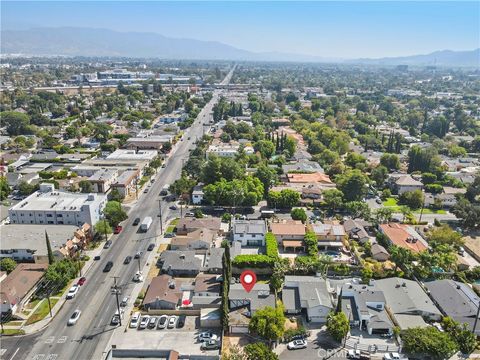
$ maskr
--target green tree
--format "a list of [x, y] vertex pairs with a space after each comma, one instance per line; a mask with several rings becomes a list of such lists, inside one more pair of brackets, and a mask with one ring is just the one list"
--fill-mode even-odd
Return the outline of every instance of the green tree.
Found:
[[455, 231], [449, 226], [449, 225], [445, 224], [441, 226], [434, 228], [427, 233], [427, 238], [429, 242], [441, 244], [449, 244], [459, 246], [463, 244], [463, 240], [461, 234]]
[[366, 158], [360, 154], [353, 152], [349, 152], [345, 160], [345, 164], [353, 168], [355, 168], [359, 165], [366, 165]]
[[400, 164], [399, 157], [397, 154], [386, 153], [381, 156], [380, 160], [380, 164], [389, 170], [397, 170], [400, 168]]
[[385, 207], [384, 208], [380, 208], [375, 211], [375, 219], [377, 222], [378, 223], [383, 223], [391, 221], [391, 220], [393, 216], [393, 210], [389, 208]]
[[260, 153], [263, 158], [268, 159], [269, 159], [274, 155], [275, 151], [275, 145], [272, 141], [266, 140], [258, 140], [254, 145], [254, 149]]
[[9, 136], [30, 134], [34, 132], [30, 124], [30, 117], [26, 114], [18, 112], [12, 111], [0, 112], [0, 118], [2, 126], [6, 126], [6, 130]]
[[424, 196], [421, 190], [416, 190], [412, 191], [407, 191], [399, 195], [399, 203], [405, 205], [406, 205], [412, 209], [418, 209], [422, 207], [424, 199]]
[[365, 202], [357, 201], [353, 201], [345, 204], [346, 209], [352, 217], [353, 218], [362, 218], [366, 220], [369, 220], [371, 216], [371, 211], [370, 206]]
[[390, 251], [391, 259], [395, 264], [395, 273], [399, 267], [404, 269], [410, 267], [411, 263], [415, 258], [415, 257], [412, 252], [408, 249], [402, 247], [396, 246], [391, 246], [389, 250]]
[[277, 307], [273, 307], [267, 306], [263, 308], [256, 311], [253, 315], [250, 321], [249, 326], [249, 331], [261, 337], [270, 342], [275, 341], [283, 336], [285, 329], [285, 322], [284, 307], [280, 303]]
[[336, 341], [341, 342], [347, 335], [350, 329], [350, 325], [347, 317], [344, 312], [333, 313], [335, 312], [330, 312], [327, 318], [327, 331]]
[[448, 333], [439, 331], [438, 329], [432, 326], [422, 328], [418, 327], [413, 328], [409, 328], [403, 331], [401, 336], [404, 349], [407, 353], [428, 355], [435, 359], [446, 359], [451, 357], [458, 349], [457, 345]]
[[128, 217], [127, 213], [124, 211], [122, 207], [120, 202], [116, 201], [108, 201], [103, 212], [106, 218], [109, 222], [111, 226], [116, 226], [121, 222], [127, 219]]
[[167, 142], [162, 145], [162, 151], [163, 153], [167, 153], [171, 151], [172, 147], [172, 143], [171, 142]]
[[362, 283], [366, 284], [370, 284], [369, 283], [373, 276], [373, 271], [370, 266], [365, 266], [361, 271], [361, 275]]
[[194, 186], [195, 186], [196, 182], [195, 180], [187, 176], [186, 173], [182, 173], [181, 177], [173, 182], [170, 186], [170, 191], [178, 196], [181, 196], [185, 194], [189, 194], [191, 193]]
[[11, 192], [11, 190], [8, 184], [7, 178], [4, 176], [0, 176], [0, 201], [2, 201], [6, 199]]
[[30, 195], [31, 194], [36, 191], [37, 187], [38, 186], [30, 184], [25, 181], [21, 181], [17, 186], [20, 194], [24, 196]]
[[330, 190], [325, 190], [322, 195], [323, 195], [323, 200], [328, 208], [335, 212], [337, 209], [342, 208], [344, 203], [343, 192], [337, 189], [328, 189]]
[[309, 256], [310, 257], [317, 260], [318, 254], [318, 241], [316, 235], [313, 231], [307, 231], [305, 234], [304, 238], [304, 242], [306, 246], [306, 251]]
[[81, 180], [78, 184], [80, 189], [82, 193], [89, 193], [93, 192], [93, 185], [87, 180]]
[[107, 220], [99, 220], [95, 225], [95, 230], [97, 233], [104, 234], [109, 234], [113, 232], [111, 227]]
[[7, 257], [0, 260], [0, 270], [3, 271], [7, 272], [7, 274], [11, 273], [15, 268], [17, 265], [17, 264], [14, 259], [8, 258]]
[[244, 351], [246, 355], [246, 360], [260, 360], [258, 359], [267, 360], [279, 360], [278, 355], [273, 352], [268, 346], [260, 342], [255, 342], [257, 343], [252, 343], [245, 346]]
[[370, 178], [375, 182], [378, 187], [382, 187], [384, 186], [389, 173], [387, 168], [384, 166], [380, 165], [375, 168], [371, 171]]
[[51, 247], [50, 241], [48, 235], [46, 231], [45, 232], [45, 238], [47, 251], [48, 259], [49, 264], [52, 265], [55, 261]]
[[125, 197], [121, 195], [117, 188], [113, 188], [110, 192], [108, 196], [108, 200], [112, 201], [123, 202], [124, 198]]
[[362, 201], [367, 192], [368, 179], [364, 173], [357, 169], [353, 170], [349, 170], [343, 174], [337, 176], [336, 181], [338, 189], [342, 192], [346, 201]]
[[256, 177], [263, 183], [264, 187], [265, 195], [269, 193], [268, 192], [272, 185], [274, 185], [278, 178], [278, 177], [275, 170], [268, 166], [264, 164], [260, 164], [262, 165], [259, 165], [255, 174]]
[[293, 220], [300, 220], [304, 223], [305, 223], [307, 219], [307, 215], [304, 209], [302, 208], [293, 208], [291, 211], [291, 216]]

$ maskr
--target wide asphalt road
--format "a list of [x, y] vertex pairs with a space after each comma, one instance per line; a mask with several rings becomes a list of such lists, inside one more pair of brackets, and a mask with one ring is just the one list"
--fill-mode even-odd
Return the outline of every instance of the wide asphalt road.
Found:
[[[73, 300], [67, 301], [46, 329], [39, 334], [8, 339], [2, 338], [1, 348], [8, 350], [3, 354], [2, 359], [11, 360], [31, 359], [36, 360], [81, 360], [100, 359], [104, 357], [105, 348], [113, 332], [114, 327], [110, 325], [111, 318], [116, 310], [116, 301], [110, 290], [117, 276], [117, 283], [122, 289], [121, 297], [130, 295], [130, 301], [134, 300], [137, 294], [132, 294], [133, 286], [132, 277], [138, 269], [138, 262], [134, 259], [128, 266], [122, 263], [127, 255], [133, 256], [137, 251], [142, 251], [145, 256], [147, 246], [156, 240], [160, 234], [159, 209], [159, 194], [164, 184], [170, 184], [180, 176], [183, 163], [189, 157], [189, 149], [194, 148], [194, 142], [201, 137], [210, 120], [213, 106], [218, 100], [218, 91], [215, 91], [212, 99], [202, 110], [193, 124], [185, 133], [184, 140], [178, 142], [166, 164], [165, 168], [161, 168], [156, 176], [156, 180], [147, 193], [141, 193], [137, 202], [129, 211], [129, 218], [123, 224], [123, 232], [113, 236], [113, 246], [102, 252], [101, 260], [92, 265], [86, 276], [87, 280]], [[151, 216], [154, 221], [147, 233], [138, 233], [138, 226], [131, 225], [135, 218], [139, 216], [142, 220], [147, 216]], [[82, 311], [80, 318], [75, 326], [67, 326], [67, 321], [76, 308]], [[169, 203], [162, 201], [162, 211], [164, 223], [170, 216]], [[110, 272], [102, 272], [107, 261], [114, 261], [114, 266]], [[146, 256], [141, 257], [141, 267], [145, 266]], [[231, 78], [231, 72], [226, 76]]]

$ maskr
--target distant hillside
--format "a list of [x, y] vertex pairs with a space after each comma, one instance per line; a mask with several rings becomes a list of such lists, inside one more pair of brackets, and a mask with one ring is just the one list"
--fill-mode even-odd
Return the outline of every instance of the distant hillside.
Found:
[[480, 49], [474, 49], [476, 50], [464, 51], [453, 51], [449, 50], [437, 51], [429, 54], [408, 56], [404, 57], [397, 57], [373, 59], [363, 59], [349, 60], [349, 62], [364, 64], [391, 65], [405, 64], [406, 65], [427, 65], [450, 66], [457, 66], [480, 67]]
[[154, 33], [120, 32], [104, 29], [64, 27], [58, 28], [41, 28], [23, 30], [6, 30], [1, 32], [1, 54], [18, 54], [48, 56], [58, 55], [73, 56], [100, 56], [139, 57], [152, 57], [168, 59], [190, 59], [276, 61], [319, 62], [339, 62], [363, 64], [395, 65], [399, 64], [418, 65], [476, 66], [480, 64], [480, 50], [464, 51], [440, 51], [425, 55], [376, 59], [359, 59], [353, 60], [331, 59], [307, 55], [271, 52], [259, 53], [241, 49], [220, 42], [189, 39], [173, 38]]

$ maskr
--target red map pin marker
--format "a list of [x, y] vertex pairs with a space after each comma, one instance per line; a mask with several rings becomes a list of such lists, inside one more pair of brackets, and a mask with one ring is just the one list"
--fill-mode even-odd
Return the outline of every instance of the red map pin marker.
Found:
[[256, 275], [253, 271], [247, 270], [246, 270], [241, 273], [240, 277], [240, 281], [242, 285], [247, 292], [250, 292], [254, 286], [257, 280]]

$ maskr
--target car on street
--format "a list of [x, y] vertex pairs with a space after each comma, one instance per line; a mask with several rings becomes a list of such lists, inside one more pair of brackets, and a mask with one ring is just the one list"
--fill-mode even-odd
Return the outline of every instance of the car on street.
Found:
[[144, 193], [148, 193], [148, 188], [145, 188], [143, 192]]
[[196, 215], [192, 212], [186, 212], [185, 215], [185, 217], [193, 217]]
[[104, 245], [104, 249], [107, 249], [111, 247], [112, 243], [111, 239], [110, 241], [109, 239]]
[[76, 295], [77, 294], [79, 289], [79, 285], [73, 285], [69, 290], [66, 296], [66, 299], [73, 299]]
[[77, 285], [79, 286], [83, 286], [81, 285], [85, 284], [85, 281], [87, 281], [87, 278], [84, 276], [83, 276], [79, 279], [78, 280]]
[[151, 316], [148, 323], [148, 328], [153, 329], [155, 328], [158, 320], [159, 319], [155, 316]]
[[144, 280], [143, 279], [142, 273], [137, 271], [133, 277], [132, 281], [136, 282], [140, 282]]
[[100, 255], [96, 255], [93, 259], [96, 261], [100, 260], [101, 258], [101, 256]]
[[390, 353], [386, 353], [383, 358], [385, 360], [400, 360], [401, 358], [399, 354], [400, 353], [392, 352]]
[[218, 338], [219, 337], [215, 334], [209, 331], [205, 331], [207, 332], [201, 332], [198, 336], [198, 340], [201, 342], [211, 340], [217, 340]]
[[177, 326], [177, 328], [183, 328], [185, 324], [186, 318], [186, 316], [184, 315], [180, 315], [178, 319]]
[[171, 205], [169, 208], [170, 210], [174, 210], [174, 211], [178, 209], [179, 208], [175, 205]]
[[138, 329], [145, 329], [149, 323], [150, 317], [149, 315], [145, 315], [141, 317], [140, 323]]
[[137, 328], [139, 324], [140, 316], [140, 312], [136, 312], [132, 315], [129, 326], [131, 328]]
[[165, 329], [168, 323], [168, 316], [166, 315], [161, 315], [158, 321], [157, 328], [158, 329]]
[[347, 353], [347, 359], [360, 359], [361, 351], [359, 350], [349, 349]]
[[134, 259], [139, 259], [141, 257], [142, 253], [142, 251], [139, 251], [135, 254]]
[[382, 204], [382, 202], [380, 198], [378, 198], [374, 201], [378, 204]]
[[103, 272], [109, 272], [113, 266], [113, 262], [112, 261], [108, 261], [105, 266], [103, 270]]
[[137, 226], [139, 224], [141, 219], [138, 217], [133, 221], [133, 226]]
[[174, 233], [169, 232], [164, 234], [164, 238], [172, 238], [174, 237]]
[[111, 325], [118, 325], [120, 323], [120, 319], [123, 319], [124, 315], [124, 311], [125, 310], [121, 309], [119, 314], [118, 310], [116, 311], [111, 320]]
[[305, 339], [301, 339], [299, 340], [295, 340], [288, 343], [287, 348], [290, 350], [302, 349], [307, 347], [307, 342]]
[[79, 318], [81, 314], [81, 312], [78, 308], [77, 310], [75, 310], [69, 319], [67, 325], [70, 326], [75, 325]]
[[220, 349], [220, 342], [216, 340], [209, 340], [204, 342], [200, 345], [201, 350], [216, 350]]
[[117, 226], [116, 226], [114, 230], [114, 234], [120, 234], [120, 233], [123, 229], [123, 227], [119, 225]]
[[170, 328], [174, 328], [176, 325], [177, 320], [177, 316], [174, 315], [169, 318], [167, 327]]
[[124, 297], [120, 303], [121, 308], [122, 307], [126, 307], [128, 303], [129, 297], [127, 296], [125, 297]]
[[125, 264], [129, 264], [131, 262], [132, 258], [131, 256], [126, 256], [126, 258], [125, 258], [123, 263]]
[[152, 244], [149, 244], [148, 248], [147, 246], [147, 251], [151, 251], [155, 248], [155, 244], [151, 243]]

